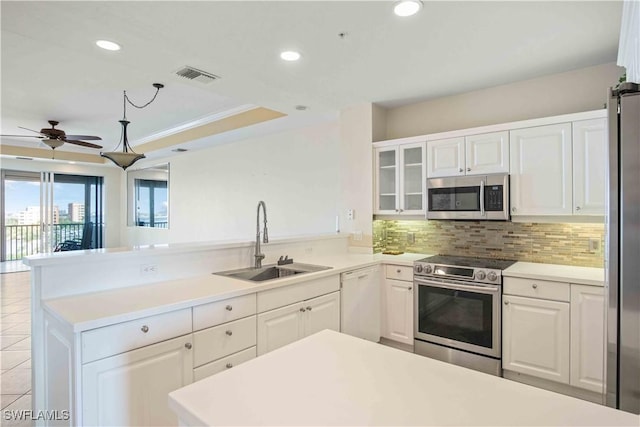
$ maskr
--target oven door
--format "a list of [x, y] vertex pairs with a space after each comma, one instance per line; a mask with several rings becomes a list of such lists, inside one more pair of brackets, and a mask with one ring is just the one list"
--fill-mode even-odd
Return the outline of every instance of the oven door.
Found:
[[464, 177], [429, 179], [427, 183], [427, 219], [485, 219], [483, 193], [483, 189], [486, 177], [479, 177]]
[[416, 339], [426, 341], [497, 358], [501, 358], [501, 287], [497, 285], [489, 285], [450, 280], [414, 278], [415, 294], [414, 326]]

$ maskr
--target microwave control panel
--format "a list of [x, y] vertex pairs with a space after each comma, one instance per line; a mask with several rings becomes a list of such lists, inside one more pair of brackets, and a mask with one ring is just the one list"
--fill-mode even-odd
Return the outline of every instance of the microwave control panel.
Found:
[[504, 208], [503, 203], [504, 198], [503, 195], [503, 185], [493, 185], [491, 186], [486, 186], [484, 190], [485, 192], [485, 211], [503, 211]]

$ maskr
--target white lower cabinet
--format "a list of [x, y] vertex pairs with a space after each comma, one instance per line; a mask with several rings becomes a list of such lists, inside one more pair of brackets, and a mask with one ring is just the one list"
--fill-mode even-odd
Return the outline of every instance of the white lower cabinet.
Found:
[[503, 286], [503, 369], [568, 385], [565, 390], [581, 389], [582, 394], [585, 390], [599, 394], [603, 394], [605, 321], [604, 287], [592, 286], [528, 279], [506, 277]]
[[571, 285], [571, 376], [570, 385], [603, 394], [604, 362], [604, 323], [605, 319], [604, 288], [591, 286], [577, 285]]
[[503, 295], [503, 369], [526, 374], [553, 381], [569, 384], [570, 314], [569, 303], [508, 295]]
[[83, 425], [110, 426], [154, 426], [177, 425], [177, 419], [168, 406], [167, 393], [189, 384], [193, 381], [192, 334], [183, 336], [85, 364], [82, 368], [82, 381]]
[[413, 292], [413, 283], [411, 280], [413, 272], [411, 267], [404, 266], [386, 265], [386, 277], [383, 284], [382, 307], [382, 335], [384, 338], [411, 345], [413, 344], [413, 315], [414, 311]]
[[307, 336], [325, 329], [340, 330], [340, 292], [334, 292], [329, 294], [306, 300], [273, 310], [262, 313], [257, 316], [257, 354], [261, 355]]

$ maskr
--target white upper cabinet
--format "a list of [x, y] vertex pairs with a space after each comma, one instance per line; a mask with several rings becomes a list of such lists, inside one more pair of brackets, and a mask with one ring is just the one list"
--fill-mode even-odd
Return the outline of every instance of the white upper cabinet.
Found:
[[375, 149], [376, 169], [376, 199], [375, 214], [404, 215], [425, 214], [425, 200], [424, 196], [426, 183], [425, 178], [425, 146], [423, 142], [413, 144], [404, 144], [391, 147], [379, 148]]
[[573, 123], [573, 167], [574, 176], [573, 213], [577, 215], [604, 215], [605, 209], [606, 164], [607, 158], [606, 146], [607, 140], [607, 133], [606, 118], [590, 120], [578, 121]]
[[509, 133], [505, 131], [470, 136], [465, 138], [466, 152], [466, 175], [501, 173], [509, 173]]
[[465, 137], [460, 137], [431, 141], [427, 141], [428, 160], [427, 175], [429, 178], [465, 175]]
[[462, 137], [431, 141], [427, 141], [428, 156], [428, 167], [427, 174], [428, 178], [501, 173], [509, 173], [509, 132], [503, 131]]
[[511, 216], [522, 215], [569, 215], [573, 212], [572, 189], [572, 127], [570, 122], [561, 124], [542, 126], [510, 131], [511, 206]]

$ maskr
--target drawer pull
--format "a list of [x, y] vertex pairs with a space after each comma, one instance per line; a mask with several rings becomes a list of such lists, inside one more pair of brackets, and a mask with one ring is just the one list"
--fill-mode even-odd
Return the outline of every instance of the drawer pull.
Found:
[[307, 312], [308, 311], [312, 311], [312, 307], [311, 306], [307, 306], [309, 307], [306, 307]]
[[147, 333], [149, 331], [149, 327], [147, 325], [143, 325], [141, 328], [141, 330], [143, 333]]
[[504, 301], [504, 305], [509, 305], [509, 301]]
[[396, 273], [397, 271], [397, 273], [401, 273], [401, 269], [397, 269]]
[[227, 330], [226, 333], [226, 335], [231, 336], [232, 336], [233, 332], [231, 330]]
[[192, 344], [188, 342], [186, 343], [185, 344], [185, 348], [190, 350], [192, 348]]
[[227, 311], [232, 311], [233, 309], [234, 308], [230, 305], [228, 305], [225, 307]]
[[538, 285], [537, 287], [537, 284], [533, 284], [532, 287], [533, 289], [537, 289]]
[[305, 312], [306, 311], [304, 307], [302, 307], [298, 310], [301, 312]]
[[231, 363], [227, 363], [226, 366], [227, 369], [229, 369], [233, 367], [233, 364]]

